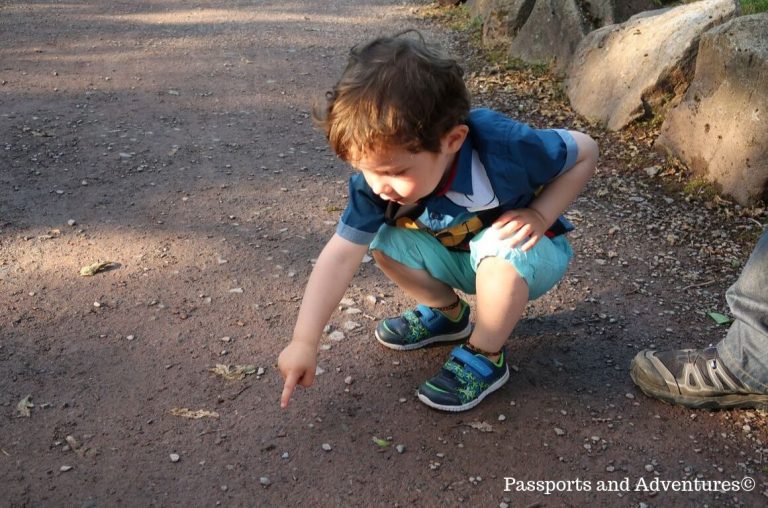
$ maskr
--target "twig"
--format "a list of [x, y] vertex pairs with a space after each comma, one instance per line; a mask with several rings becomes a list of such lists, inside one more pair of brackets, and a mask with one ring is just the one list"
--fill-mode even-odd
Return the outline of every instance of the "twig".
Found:
[[3, 454], [10, 457], [10, 454], [3, 449], [0, 448], [0, 452], [1, 450]]
[[251, 385], [247, 385], [245, 386], [233, 395], [229, 396], [229, 400], [234, 400], [247, 389], [250, 388]]
[[689, 289], [703, 287], [710, 285], [716, 282], [716, 280], [711, 280], [706, 282], [697, 284], [692, 284], [681, 289], [685, 291]]

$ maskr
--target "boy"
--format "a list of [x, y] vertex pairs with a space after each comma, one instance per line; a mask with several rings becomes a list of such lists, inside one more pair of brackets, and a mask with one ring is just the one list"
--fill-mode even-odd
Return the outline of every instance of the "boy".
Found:
[[[594, 171], [598, 152], [596, 143], [586, 135], [571, 131], [536, 130], [488, 110], [469, 110], [469, 96], [458, 63], [440, 54], [419, 37], [384, 37], [351, 49], [348, 65], [332, 92], [327, 93], [327, 109], [315, 115], [336, 154], [359, 171], [349, 180], [349, 200], [336, 231], [320, 255], [309, 279], [290, 344], [281, 353], [277, 364], [285, 380], [280, 406], [286, 407], [297, 383], [308, 388], [314, 380], [318, 345], [323, 328], [342, 297], [369, 246], [377, 263], [387, 276], [420, 303], [416, 309], [380, 322], [374, 335], [385, 347], [409, 351], [436, 342], [468, 340], [464, 345], [454, 348], [442, 370], [419, 387], [418, 398], [433, 408], [449, 411], [467, 411], [505, 383], [509, 376], [504, 345], [529, 301], [548, 291], [563, 275], [573, 252], [563, 234], [573, 228], [561, 215], [579, 194]], [[468, 305], [453, 289], [476, 294], [478, 314], [474, 328], [470, 325]]]

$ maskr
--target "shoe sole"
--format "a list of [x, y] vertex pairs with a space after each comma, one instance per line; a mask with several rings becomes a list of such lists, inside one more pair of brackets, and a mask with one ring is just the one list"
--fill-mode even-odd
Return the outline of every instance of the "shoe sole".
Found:
[[656, 371], [652, 363], [643, 356], [638, 363], [637, 357], [631, 361], [630, 370], [630, 376], [638, 388], [646, 395], [672, 405], [679, 405], [693, 409], [706, 409], [710, 410], [727, 409], [768, 408], [768, 395], [754, 394], [737, 394], [718, 396], [697, 396], [677, 394], [672, 393], [667, 390], [660, 390], [644, 385], [638, 373], [643, 372], [647, 377], [655, 377], [652, 373]]
[[379, 336], [378, 330], [375, 330], [375, 337], [381, 344], [390, 349], [402, 351], [412, 350], [422, 348], [431, 344], [441, 342], [453, 342], [466, 339], [470, 336], [473, 328], [472, 324], [468, 323], [464, 330], [451, 334], [440, 335], [431, 337], [415, 343], [409, 344], [395, 344], [387, 342]]
[[504, 375], [485, 390], [475, 399], [465, 404], [458, 406], [450, 406], [438, 404], [435, 403], [422, 394], [418, 393], [419, 400], [428, 406], [435, 409], [450, 412], [459, 412], [466, 411], [475, 407], [488, 395], [502, 387], [509, 380], [509, 368], [507, 367]]

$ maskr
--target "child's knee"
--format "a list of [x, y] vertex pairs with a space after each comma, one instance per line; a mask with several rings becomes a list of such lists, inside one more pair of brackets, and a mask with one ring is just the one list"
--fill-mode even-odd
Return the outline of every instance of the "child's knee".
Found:
[[378, 249], [373, 249], [370, 251], [374, 260], [379, 266], [383, 267], [388, 266], [392, 266], [392, 264], [397, 263], [394, 259], [387, 255], [382, 251]]

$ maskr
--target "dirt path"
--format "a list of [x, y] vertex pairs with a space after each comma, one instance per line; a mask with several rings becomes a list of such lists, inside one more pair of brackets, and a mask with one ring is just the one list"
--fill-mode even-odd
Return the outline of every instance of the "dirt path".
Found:
[[[446, 347], [401, 354], [378, 347], [372, 337], [375, 321], [412, 305], [370, 262], [363, 266], [332, 326], [344, 339], [324, 338], [316, 387], [298, 393], [288, 411], [278, 410], [281, 381], [274, 363], [290, 332], [311, 262], [333, 229], [345, 202], [348, 169], [328, 152], [308, 113], [342, 68], [348, 47], [371, 36], [417, 25], [458, 52], [464, 45], [453, 35], [412, 18], [414, 3], [389, 1], [103, 1], [3, 2], [0, 13], [0, 506], [432, 506], [438, 504], [476, 506], [760, 506], [766, 501], [765, 416], [756, 412], [694, 412], [653, 402], [634, 389], [626, 371], [631, 358], [642, 347], [698, 346], [717, 341], [723, 332], [702, 311], [724, 310], [723, 291], [736, 277], [757, 225], [732, 208], [691, 203], [636, 170], [653, 161], [644, 139], [636, 140], [639, 156], [628, 165], [614, 139], [603, 137], [601, 171], [570, 215], [580, 228], [572, 238], [578, 256], [569, 275], [554, 292], [534, 303], [510, 342], [512, 381], [476, 410], [456, 416], [433, 412], [415, 400], [414, 388], [444, 360]], [[560, 127], [547, 113], [545, 91], [525, 95], [505, 86], [500, 77], [471, 75], [477, 105], [532, 105], [524, 121]], [[646, 492], [634, 490], [640, 480], [703, 480], [740, 481], [747, 475], [757, 482], [752, 492]], [[554, 493], [504, 491], [507, 478], [561, 482]], [[218, 363], [254, 366], [244, 380], [224, 381], [209, 370]], [[81, 278], [79, 268], [96, 261], [114, 262], [109, 271]], [[21, 417], [17, 404], [30, 395], [30, 417]], [[184, 408], [209, 414], [198, 419], [177, 416]], [[612, 492], [596, 491], [608, 480], [616, 481]]]

